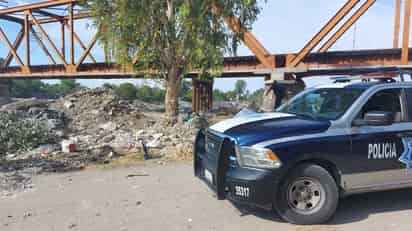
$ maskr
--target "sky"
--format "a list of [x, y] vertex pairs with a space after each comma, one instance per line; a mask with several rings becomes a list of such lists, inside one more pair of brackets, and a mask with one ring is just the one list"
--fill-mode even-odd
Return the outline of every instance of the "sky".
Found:
[[[257, 38], [272, 54], [289, 53], [297, 52], [310, 40], [347, 0], [289, 0], [285, 1], [273, 0], [267, 0], [267, 4], [262, 4], [262, 12], [255, 24], [252, 31]], [[391, 48], [393, 41], [394, 18], [395, 8], [395, 0], [378, 0], [375, 4], [330, 50], [374, 49], [381, 48]], [[86, 44], [90, 40], [93, 35], [95, 30], [90, 26], [89, 20], [81, 20], [76, 22], [75, 30]], [[33, 45], [31, 49], [33, 54], [32, 59], [32, 64], [43, 64], [47, 63], [47, 59], [38, 46]], [[10, 38], [15, 38], [18, 31], [18, 25], [1, 20], [0, 25]], [[218, 79], [215, 80], [215, 88], [223, 90], [229, 90], [233, 89], [236, 79]], [[51, 24], [45, 28], [53, 41], [57, 44], [60, 40], [60, 28], [59, 24]], [[248, 90], [253, 91], [263, 87], [263, 78], [246, 79], [248, 84]], [[98, 86], [108, 81], [102, 80], [80, 80], [81, 83], [87, 86], [92, 87]], [[310, 86], [326, 82], [325, 78], [315, 78], [306, 79], [307, 86]], [[103, 50], [98, 45], [92, 50], [92, 54], [99, 60], [103, 60]], [[110, 83], [118, 83], [126, 81], [132, 82], [138, 84], [152, 84], [149, 80], [142, 81], [138, 80], [111, 80]], [[9, 0], [10, 5], [18, 5], [33, 2], [39, 2], [32, 0]], [[240, 55], [251, 55], [251, 53], [245, 46], [241, 46], [238, 53]], [[4, 43], [0, 42], [0, 57], [5, 57], [7, 50]], [[81, 55], [80, 51], [76, 53], [77, 59]]]

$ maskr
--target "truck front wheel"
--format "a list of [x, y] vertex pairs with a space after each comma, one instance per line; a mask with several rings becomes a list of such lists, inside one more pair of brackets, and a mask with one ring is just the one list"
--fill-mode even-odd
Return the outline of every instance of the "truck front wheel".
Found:
[[339, 194], [337, 185], [334, 179], [327, 170], [318, 165], [312, 164], [303, 164], [298, 166], [287, 176], [285, 180], [280, 186], [274, 206], [280, 216], [285, 220], [291, 223], [296, 224], [306, 225], [323, 223], [329, 220], [335, 212], [338, 204]]

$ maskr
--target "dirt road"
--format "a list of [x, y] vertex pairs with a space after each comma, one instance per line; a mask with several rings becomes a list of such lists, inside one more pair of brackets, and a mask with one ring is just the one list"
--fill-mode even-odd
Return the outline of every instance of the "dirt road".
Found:
[[153, 163], [149, 163], [129, 168], [107, 169], [90, 169], [79, 172], [38, 176], [33, 179], [34, 187], [32, 191], [19, 194], [12, 198], [0, 198], [0, 231], [51, 231], [56, 230], [113, 231], [117, 230], [122, 231], [130, 230], [159, 231], [163, 230], [174, 231], [194, 230], [241, 231], [276, 230], [311, 231], [353, 230], [371, 230], [375, 231], [384, 230], [412, 230], [412, 190], [408, 190], [369, 194], [352, 197], [342, 200], [336, 217], [328, 225], [311, 227], [296, 226], [285, 223], [275, 216], [268, 212], [250, 209], [241, 211], [226, 201], [217, 201], [206, 186], [192, 176], [191, 163], [171, 163], [165, 166], [160, 166]]

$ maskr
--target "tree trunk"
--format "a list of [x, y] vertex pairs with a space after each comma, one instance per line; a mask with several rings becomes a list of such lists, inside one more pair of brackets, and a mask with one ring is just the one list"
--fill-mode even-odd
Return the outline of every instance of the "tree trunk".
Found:
[[171, 68], [173, 69], [168, 72], [168, 77], [165, 83], [166, 84], [165, 89], [166, 87], [165, 100], [165, 120], [164, 122], [168, 125], [173, 125], [177, 123], [178, 122], [179, 108], [178, 101], [181, 81], [181, 77], [182, 71], [177, 69]]

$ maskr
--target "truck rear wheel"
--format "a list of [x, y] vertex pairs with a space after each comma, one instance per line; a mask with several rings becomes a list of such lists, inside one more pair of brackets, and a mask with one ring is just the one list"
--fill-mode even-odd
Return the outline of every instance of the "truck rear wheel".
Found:
[[329, 220], [335, 212], [338, 204], [339, 196], [338, 188], [336, 182], [329, 172], [320, 166], [313, 164], [302, 164], [297, 167], [288, 175], [286, 179], [280, 187], [277, 196], [275, 204], [275, 208], [280, 216], [285, 220], [291, 223], [306, 225], [323, 223]]

